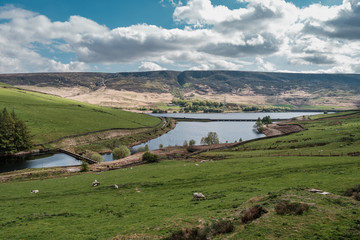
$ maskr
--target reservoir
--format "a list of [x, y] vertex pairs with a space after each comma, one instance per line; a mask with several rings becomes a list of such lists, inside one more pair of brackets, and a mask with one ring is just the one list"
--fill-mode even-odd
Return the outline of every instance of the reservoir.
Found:
[[[174, 129], [163, 135], [142, 144], [133, 147], [135, 150], [148, 144], [150, 150], [158, 149], [161, 143], [164, 147], [171, 146], [182, 146], [184, 141], [195, 140], [197, 145], [199, 145], [202, 137], [207, 136], [208, 132], [216, 132], [218, 135], [221, 143], [239, 141], [240, 139], [244, 141], [264, 136], [263, 134], [259, 134], [253, 129], [254, 122], [226, 121], [200, 122], [195, 120], [193, 121], [179, 121]], [[63, 166], [81, 165], [81, 161], [62, 153], [57, 153], [53, 154], [47, 154], [17, 157], [15, 162], [14, 159], [6, 159], [7, 164], [0, 165], [0, 172], [4, 172], [29, 168], [37, 168]], [[260, 112], [262, 113], [209, 113], [205, 114], [201, 113], [196, 113], [160, 114], [150, 114], [154, 116], [163, 117], [190, 118], [194, 119], [198, 118], [203, 119], [253, 119], [261, 118], [268, 115], [273, 119], [288, 119], [299, 116], [308, 115], [320, 114], [320, 112], [292, 112], [266, 113]], [[112, 154], [104, 154], [104, 161], [113, 161]]]
[[[256, 121], [230, 121], [196, 122], [196, 119], [225, 120], [255, 120], [259, 117], [262, 118], [269, 115], [273, 119], [284, 120], [299, 116], [320, 114], [322, 112], [259, 112], [255, 113], [174, 113], [152, 114], [152, 116], [163, 117], [168, 117], [181, 119], [173, 130], [157, 138], [133, 147], [135, 150], [148, 144], [150, 150], [158, 149], [161, 143], [163, 147], [172, 146], [183, 146], [184, 141], [195, 140], [196, 145], [200, 145], [201, 138], [207, 136], [208, 132], [216, 132], [218, 135], [220, 143], [232, 142], [239, 141], [240, 139], [244, 141], [265, 136], [256, 132], [253, 127]], [[182, 118], [189, 119], [194, 119], [194, 121], [181, 121]]]

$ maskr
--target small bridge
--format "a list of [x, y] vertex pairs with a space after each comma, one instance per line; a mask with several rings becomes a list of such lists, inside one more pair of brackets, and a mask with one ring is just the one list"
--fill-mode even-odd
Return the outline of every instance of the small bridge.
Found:
[[63, 149], [57, 149], [58, 152], [64, 153], [75, 158], [79, 160], [85, 161], [90, 164], [94, 164], [97, 163], [97, 162], [91, 159], [80, 155]]

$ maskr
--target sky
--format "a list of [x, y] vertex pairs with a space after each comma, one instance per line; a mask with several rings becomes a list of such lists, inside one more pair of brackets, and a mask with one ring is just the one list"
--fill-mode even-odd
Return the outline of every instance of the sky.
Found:
[[0, 0], [0, 73], [51, 72], [125, 72], [167, 70], [224, 70], [313, 73], [360, 73], [360, 0], [212, 0], [64, 0]]

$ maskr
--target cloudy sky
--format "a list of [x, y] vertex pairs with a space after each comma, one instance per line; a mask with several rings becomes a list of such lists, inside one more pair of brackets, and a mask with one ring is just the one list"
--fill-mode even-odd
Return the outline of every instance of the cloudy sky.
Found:
[[286, 0], [127, 0], [0, 0], [0, 73], [36, 72], [88, 71], [109, 72], [167, 70], [220, 70], [306, 72], [351, 73], [360, 73], [360, 0]]

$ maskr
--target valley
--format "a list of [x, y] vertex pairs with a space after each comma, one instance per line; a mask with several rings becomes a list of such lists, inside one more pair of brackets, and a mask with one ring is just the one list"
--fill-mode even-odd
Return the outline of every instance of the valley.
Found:
[[18, 86], [23, 88], [58, 95], [64, 97], [95, 104], [132, 110], [161, 108], [159, 109], [174, 110], [167, 107], [171, 102], [173, 98], [179, 98], [207, 100], [232, 104], [237, 104], [241, 107], [256, 106], [281, 106], [290, 109], [304, 109], [333, 110], [356, 109], [360, 102], [359, 94], [360, 90], [360, 74], [310, 74], [288, 73], [249, 72], [231, 71], [186, 71], [182, 72], [170, 71], [153, 71], [151, 72], [102, 73], [43, 73], [21, 74], [0, 74], [0, 82]]

